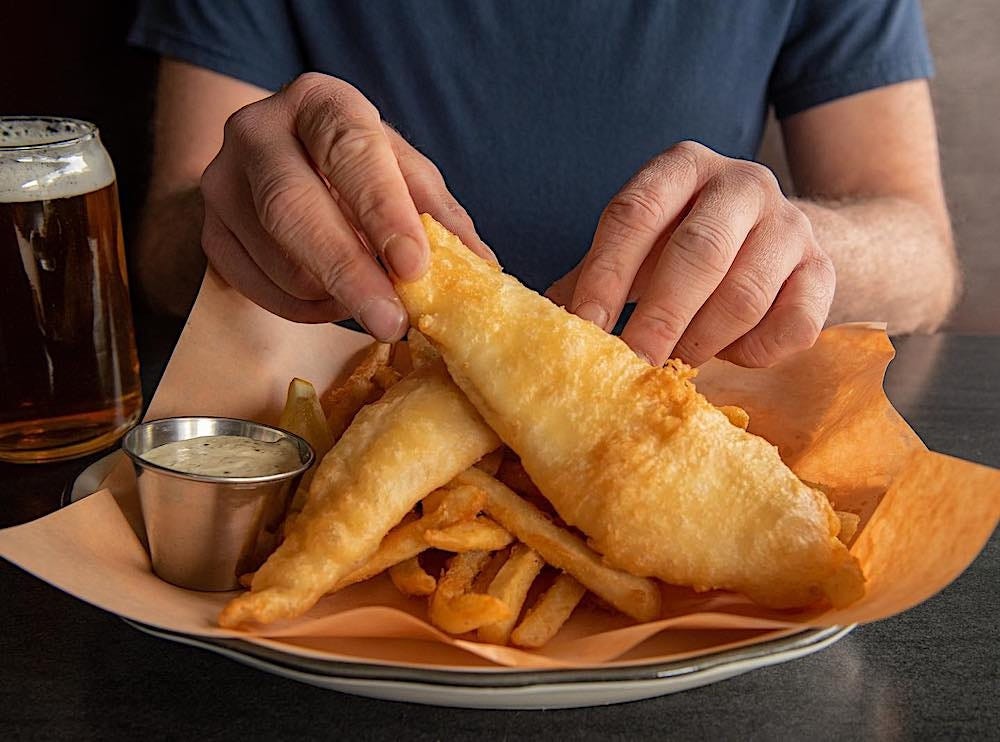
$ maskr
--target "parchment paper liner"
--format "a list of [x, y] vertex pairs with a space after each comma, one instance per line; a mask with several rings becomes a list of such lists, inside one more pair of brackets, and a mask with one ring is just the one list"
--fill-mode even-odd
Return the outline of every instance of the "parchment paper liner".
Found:
[[[635, 626], [626, 618], [594, 608], [580, 608], [558, 637], [540, 652], [529, 652], [448, 637], [425, 622], [423, 602], [401, 597], [384, 576], [326, 598], [300, 620], [266, 627], [253, 635], [216, 628], [215, 618], [231, 593], [196, 593], [171, 586], [152, 575], [145, 549], [130, 464], [122, 457], [95, 495], [38, 521], [0, 531], [0, 555], [55, 586], [98, 607], [151, 626], [199, 636], [240, 638], [287, 652], [312, 657], [489, 671], [511, 668], [557, 668], [657, 662], [683, 658], [773, 639], [809, 627], [875, 621], [915, 606], [949, 584], [976, 556], [1000, 519], [1000, 471], [928, 451], [886, 399], [881, 381], [893, 351], [881, 325], [855, 324], [826, 329], [814, 348], [770, 369], [747, 370], [714, 360], [702, 368], [696, 386], [716, 404], [738, 404], [750, 412], [750, 429], [777, 444], [785, 461], [803, 478], [827, 487], [837, 508], [860, 513], [863, 525], [852, 547], [869, 577], [866, 597], [844, 610], [792, 612], [765, 611], [739, 595], [720, 592], [702, 594], [665, 585], [663, 619]], [[299, 325], [280, 319], [249, 303], [210, 272], [147, 414], [148, 419], [177, 415], [224, 415], [274, 422], [280, 412], [288, 380], [293, 376], [309, 379], [321, 390], [338, 381], [368, 337], [331, 325]]]

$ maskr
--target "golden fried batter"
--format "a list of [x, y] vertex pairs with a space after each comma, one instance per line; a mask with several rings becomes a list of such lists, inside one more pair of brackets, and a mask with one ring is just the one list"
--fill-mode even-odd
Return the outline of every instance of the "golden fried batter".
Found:
[[429, 492], [444, 485], [500, 443], [448, 376], [439, 362], [422, 368], [394, 385], [380, 400], [362, 409], [321, 463], [311, 483], [305, 506], [281, 545], [254, 575], [251, 590], [230, 601], [218, 618], [221, 626], [232, 627], [251, 621], [264, 623], [300, 616], [360, 562], [373, 555], [385, 535]]
[[739, 428], [693, 388], [691, 370], [677, 360], [662, 368], [651, 368], [617, 338], [561, 309], [466, 249], [459, 240], [428, 216], [422, 217], [432, 246], [430, 269], [420, 280], [396, 286], [414, 324], [439, 349], [453, 378], [503, 441], [520, 456], [525, 469], [566, 522], [583, 530], [610, 564], [636, 574], [702, 590], [722, 588], [743, 592], [761, 604], [774, 607], [806, 606], [824, 598], [836, 605], [848, 604], [864, 593], [861, 568], [836, 537], [840, 523], [824, 495], [804, 485], [781, 461], [774, 445]]

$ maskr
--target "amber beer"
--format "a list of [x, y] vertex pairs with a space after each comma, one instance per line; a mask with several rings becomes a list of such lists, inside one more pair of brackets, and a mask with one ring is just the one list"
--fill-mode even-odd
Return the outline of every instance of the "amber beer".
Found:
[[74, 457], [102, 448], [117, 439], [138, 419], [142, 403], [114, 169], [93, 125], [75, 120], [43, 118], [0, 118], [0, 461], [40, 461]]

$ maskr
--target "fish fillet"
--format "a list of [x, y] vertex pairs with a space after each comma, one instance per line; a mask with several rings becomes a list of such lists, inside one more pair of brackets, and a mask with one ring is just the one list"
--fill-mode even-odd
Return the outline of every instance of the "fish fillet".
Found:
[[383, 537], [423, 498], [499, 446], [499, 439], [485, 424], [439, 363], [425, 366], [394, 385], [380, 400], [363, 408], [323, 460], [313, 478], [303, 511], [295, 520], [283, 543], [254, 575], [250, 591], [235, 598], [223, 609], [218, 622], [225, 627], [234, 627], [250, 621], [265, 623], [296, 617], [308, 610], [346, 574], [376, 551]]
[[396, 285], [413, 323], [437, 347], [454, 379], [488, 423], [520, 458], [530, 476], [566, 522], [581, 529], [612, 566], [701, 590], [721, 588], [740, 591], [762, 605], [780, 608], [807, 606], [825, 599], [836, 606], [847, 604], [864, 594], [861, 568], [837, 537], [839, 521], [824, 495], [802, 483], [781, 461], [776, 448], [763, 439], [745, 432], [697, 392], [691, 380], [695, 373], [677, 360], [655, 369], [638, 358], [623, 341], [566, 312], [467, 250], [457, 238], [426, 215], [422, 218], [431, 244], [430, 268], [420, 280]]

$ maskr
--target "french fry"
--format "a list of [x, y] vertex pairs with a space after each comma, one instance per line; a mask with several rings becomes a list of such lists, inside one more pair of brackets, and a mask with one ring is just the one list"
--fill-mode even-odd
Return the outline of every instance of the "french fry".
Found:
[[555, 525], [540, 511], [499, 481], [473, 467], [454, 478], [455, 483], [479, 487], [487, 493], [486, 512], [516, 538], [534, 549], [551, 565], [569, 573], [596, 595], [627, 615], [639, 621], [650, 621], [658, 617], [660, 612], [660, 592], [656, 583], [650, 579], [638, 577], [606, 565], [600, 556], [587, 547], [579, 538]]
[[377, 368], [371, 379], [385, 392], [401, 379], [403, 375], [391, 366], [387, 365]]
[[424, 538], [429, 546], [443, 550], [455, 552], [478, 551], [496, 551], [509, 545], [513, 539], [510, 533], [494, 521], [479, 515], [474, 520], [462, 522], [440, 529], [430, 529], [424, 532]]
[[396, 527], [384, 537], [378, 549], [370, 559], [347, 575], [334, 587], [333, 592], [370, 578], [403, 561], [417, 556], [430, 547], [424, 539], [425, 530], [438, 529], [472, 518], [483, 508], [487, 496], [480, 489], [469, 487], [457, 487], [446, 491], [439, 507], [415, 521]]
[[451, 491], [449, 487], [443, 487], [429, 493], [421, 502], [422, 511], [425, 515], [439, 508], [442, 503]]
[[514, 629], [510, 637], [511, 644], [526, 648], [537, 648], [545, 645], [552, 639], [569, 618], [586, 593], [586, 588], [570, 575], [566, 573], [562, 573], [528, 611], [521, 623]]
[[427, 365], [440, 361], [440, 355], [426, 337], [416, 329], [411, 327], [407, 335], [408, 348], [412, 365], [414, 369], [418, 369]]
[[436, 587], [436, 581], [434, 577], [426, 572], [420, 564], [418, 557], [414, 556], [390, 567], [388, 571], [391, 581], [402, 594], [412, 597], [426, 596], [432, 594]]
[[507, 644], [530, 588], [544, 564], [538, 553], [523, 544], [518, 544], [513, 547], [510, 556], [489, 586], [487, 593], [502, 601], [510, 611], [510, 616], [502, 620], [482, 626], [478, 629], [477, 638], [481, 641], [497, 644]]
[[473, 584], [472, 591], [479, 593], [486, 593], [490, 585], [506, 562], [510, 555], [510, 548], [506, 548], [493, 553], [490, 560], [477, 576]]
[[469, 592], [474, 579], [490, 558], [490, 554], [482, 550], [458, 554], [452, 558], [445, 573], [438, 582], [437, 588], [431, 596], [429, 603], [429, 618], [432, 624], [448, 633], [461, 634], [477, 629], [482, 626], [509, 618], [511, 611], [504, 603], [491, 595]]
[[500, 467], [503, 462], [506, 451], [504, 447], [502, 446], [480, 459], [475, 465], [478, 468], [492, 476], [496, 476]]
[[334, 441], [338, 440], [350, 424], [357, 413], [362, 407], [378, 399], [384, 390], [374, 379], [381, 369], [389, 367], [391, 346], [385, 343], [373, 343], [345, 382], [328, 393], [326, 398], [327, 424]]
[[[301, 436], [308, 442], [315, 452], [314, 464], [302, 476], [288, 510], [290, 515], [300, 512], [305, 502], [314, 473], [318, 464], [333, 446], [333, 440], [315, 389], [310, 382], [294, 377], [289, 384], [284, 408], [279, 419], [279, 427]], [[290, 523], [285, 525], [286, 533]]]
[[846, 545], [850, 543], [856, 533], [860, 523], [860, 516], [856, 514], [844, 511], [834, 511], [840, 522], [840, 530], [837, 537], [840, 541]]
[[517, 493], [532, 498], [540, 498], [544, 497], [518, 460], [505, 459], [501, 464], [495, 478]]

